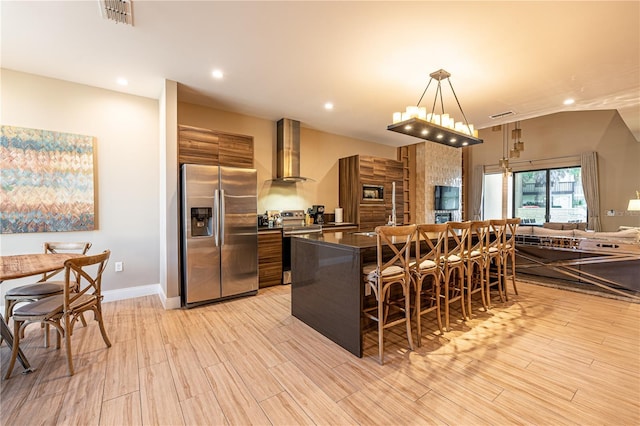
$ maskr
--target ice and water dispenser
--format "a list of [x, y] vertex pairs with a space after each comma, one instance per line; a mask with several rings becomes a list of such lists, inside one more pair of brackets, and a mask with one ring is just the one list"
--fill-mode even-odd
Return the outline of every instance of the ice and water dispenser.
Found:
[[212, 236], [213, 224], [212, 208], [204, 207], [191, 207], [191, 237], [204, 236]]

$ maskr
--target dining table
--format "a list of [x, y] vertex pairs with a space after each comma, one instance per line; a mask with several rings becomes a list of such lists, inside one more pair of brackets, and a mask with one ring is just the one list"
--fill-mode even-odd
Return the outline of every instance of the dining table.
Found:
[[[0, 284], [7, 280], [23, 278], [42, 274], [64, 269], [65, 262], [69, 259], [82, 256], [82, 254], [66, 253], [38, 253], [36, 254], [24, 254], [0, 256]], [[13, 345], [13, 334], [11, 330], [8, 326], [2, 314], [0, 312], [0, 333], [3, 339], [11, 348]], [[24, 368], [24, 373], [31, 373], [33, 370], [21, 349], [19, 349], [18, 360]]]

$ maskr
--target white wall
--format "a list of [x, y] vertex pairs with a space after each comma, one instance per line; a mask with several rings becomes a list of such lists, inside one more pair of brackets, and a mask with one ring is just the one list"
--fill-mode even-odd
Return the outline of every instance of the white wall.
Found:
[[[112, 252], [110, 264], [103, 278], [104, 291], [127, 293], [121, 289], [139, 286], [155, 285], [159, 284], [159, 149], [158, 100], [132, 96], [88, 86], [2, 69], [0, 73], [1, 83], [1, 103], [0, 124], [95, 136], [96, 140], [96, 157], [98, 230], [88, 232], [0, 234], [0, 255], [41, 252], [44, 241], [90, 241], [94, 244], [90, 252], [97, 253], [109, 248]], [[27, 280], [17, 280], [1, 284], [2, 295], [9, 288]], [[124, 271], [115, 273], [113, 266], [114, 261], [124, 261]]]

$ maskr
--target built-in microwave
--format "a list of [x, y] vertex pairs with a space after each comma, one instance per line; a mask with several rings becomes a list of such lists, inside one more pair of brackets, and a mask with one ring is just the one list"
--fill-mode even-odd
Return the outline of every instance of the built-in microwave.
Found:
[[384, 201], [384, 185], [378, 185], [362, 184], [362, 201]]

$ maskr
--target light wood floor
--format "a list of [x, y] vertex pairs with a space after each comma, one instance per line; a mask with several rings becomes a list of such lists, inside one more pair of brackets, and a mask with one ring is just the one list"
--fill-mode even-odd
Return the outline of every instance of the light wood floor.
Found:
[[[397, 335], [391, 334], [384, 366], [377, 364], [376, 333], [369, 334], [364, 359], [358, 359], [290, 316], [290, 290], [287, 285], [260, 290], [260, 295], [194, 309], [164, 311], [155, 296], [104, 304], [107, 327], [113, 346], [106, 349], [95, 322], [75, 329], [73, 346], [76, 375], [67, 378], [64, 352], [42, 347], [42, 332], [36, 325], [27, 330], [24, 350], [37, 370], [25, 376], [18, 365], [11, 379], [1, 382], [1, 423], [8, 425], [52, 424], [105, 425], [143, 424], [156, 425], [340, 424], [410, 424], [501, 425], [519, 424], [640, 425], [640, 305], [529, 284], [520, 283], [520, 295], [486, 313], [478, 309], [472, 322], [454, 324], [454, 330], [439, 338], [435, 325], [427, 320], [423, 347], [408, 352], [400, 326]], [[6, 371], [9, 349], [2, 344], [2, 375]]]

